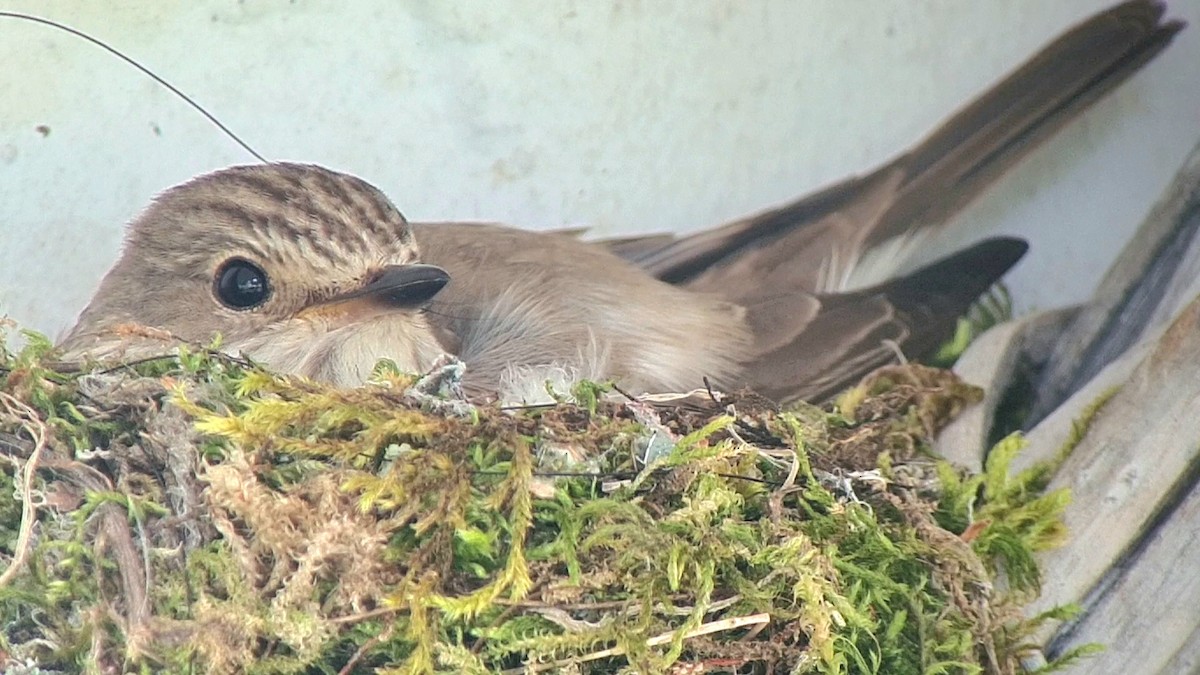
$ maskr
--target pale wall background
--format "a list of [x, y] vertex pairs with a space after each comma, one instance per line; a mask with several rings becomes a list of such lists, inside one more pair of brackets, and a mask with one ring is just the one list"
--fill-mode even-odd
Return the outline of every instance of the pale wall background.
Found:
[[[701, 228], [777, 203], [886, 160], [1072, 23], [1109, 4], [1110, 0], [896, 0], [804, 2], [797, 0], [509, 0], [505, 2], [286, 0], [99, 1], [3, 0], [0, 7], [52, 17], [102, 38], [184, 89], [269, 158], [316, 162], [360, 175], [381, 187], [411, 219], [486, 218], [543, 229], [588, 223], [600, 234]], [[177, 98], [130, 67], [77, 38], [36, 25], [0, 18], [0, 312], [54, 335], [68, 326], [118, 252], [123, 225], [159, 191], [196, 174], [251, 159]], [[963, 216], [968, 226], [943, 243], [947, 248], [995, 231], [1032, 238], [1035, 249], [1010, 279], [1021, 308], [1047, 307], [1083, 300], [1200, 136], [1200, 0], [1172, 0], [1170, 14], [1193, 24], [1159, 60], [1052, 142]]]

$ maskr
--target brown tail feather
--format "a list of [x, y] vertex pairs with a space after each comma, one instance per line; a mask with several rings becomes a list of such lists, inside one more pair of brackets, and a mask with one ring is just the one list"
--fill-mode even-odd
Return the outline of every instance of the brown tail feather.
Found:
[[615, 251], [663, 280], [723, 296], [736, 302], [750, 302], [763, 291], [803, 290], [811, 292], [837, 290], [866, 249], [890, 238], [909, 234], [916, 228], [937, 228], [1039, 144], [1162, 51], [1184, 24], [1173, 21], [1162, 23], [1163, 5], [1155, 0], [1132, 0], [1097, 14], [1059, 37], [1011, 74], [942, 124], [915, 148], [865, 176], [854, 177], [782, 207], [694, 235], [672, 240], [649, 238], [637, 243], [626, 242]]
[[1022, 158], [1164, 50], [1183, 26], [1178, 20], [1160, 24], [1165, 8], [1159, 1], [1134, 0], [1103, 11], [1066, 32], [985, 93], [946, 121], [903, 159], [908, 178], [895, 202], [874, 227], [867, 245], [901, 234], [913, 224], [921, 221], [944, 222]]

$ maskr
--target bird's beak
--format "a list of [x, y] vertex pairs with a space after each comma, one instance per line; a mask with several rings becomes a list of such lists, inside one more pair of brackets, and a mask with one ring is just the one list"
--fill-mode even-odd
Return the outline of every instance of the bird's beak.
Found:
[[431, 300], [450, 280], [449, 274], [440, 267], [424, 264], [388, 265], [372, 280], [360, 288], [339, 294], [303, 309], [296, 315], [300, 318], [343, 318], [351, 321], [364, 319], [393, 309], [417, 308]]

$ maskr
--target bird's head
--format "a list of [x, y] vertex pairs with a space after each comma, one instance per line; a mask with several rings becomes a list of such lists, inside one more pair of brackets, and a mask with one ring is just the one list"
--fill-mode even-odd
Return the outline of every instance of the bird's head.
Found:
[[420, 251], [402, 214], [378, 189], [355, 177], [310, 165], [280, 163], [232, 167], [205, 175], [163, 192], [129, 227], [123, 251], [63, 344], [68, 353], [106, 355], [129, 345], [127, 325], [159, 329], [188, 342], [207, 342], [219, 333], [227, 350], [243, 352], [279, 369], [345, 384], [360, 382], [378, 358], [389, 357], [407, 369], [421, 370], [441, 351], [420, 310], [450, 280], [446, 271], [420, 262]]

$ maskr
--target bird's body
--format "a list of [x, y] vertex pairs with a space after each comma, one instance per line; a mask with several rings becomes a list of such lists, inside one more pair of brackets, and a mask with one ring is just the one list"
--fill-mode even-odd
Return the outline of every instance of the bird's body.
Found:
[[535, 232], [488, 224], [441, 223], [414, 225], [414, 238], [421, 244], [423, 260], [447, 269], [453, 281], [428, 305], [428, 317], [447, 346], [468, 364], [468, 377], [488, 388], [511, 392], [526, 391], [546, 379], [615, 379], [637, 391], [679, 391], [701, 386], [704, 376], [720, 382], [734, 381], [742, 363], [755, 346], [743, 308], [712, 295], [693, 292], [658, 280], [604, 248], [564, 234]]
[[779, 400], [824, 398], [903, 351], [920, 356], [946, 337], [959, 315], [1021, 256], [1026, 245], [1010, 238], [990, 240], [905, 277], [853, 292], [835, 293], [869, 248], [936, 227], [1029, 149], [1167, 45], [1179, 24], [1160, 24], [1162, 7], [1148, 0], [1134, 0], [1095, 17], [1064, 36], [909, 152], [876, 171], [784, 207], [689, 237], [648, 237], [590, 244], [571, 234], [533, 232], [495, 225], [454, 223], [409, 224], [380, 191], [359, 179], [315, 166], [283, 163], [227, 168], [168, 190], [132, 224], [125, 250], [61, 346], [71, 355], [134, 355], [163, 345], [129, 339], [126, 323], [160, 328], [185, 341], [206, 342], [219, 332], [229, 351], [241, 351], [275, 368], [344, 385], [360, 384], [381, 357], [420, 373], [446, 351], [467, 362], [467, 389], [519, 400], [546, 379], [614, 379], [631, 391], [691, 390], [707, 378], [721, 387], [749, 385]]
[[518, 399], [544, 389], [543, 382], [577, 378], [616, 379], [626, 391], [686, 391], [700, 386], [706, 379], [721, 387], [749, 386], [781, 400], [826, 398], [869, 370], [893, 361], [899, 348], [911, 348], [924, 355], [948, 335], [959, 315], [1026, 251], [1025, 243], [1011, 239], [993, 239], [908, 277], [856, 293], [819, 295], [802, 290], [763, 286], [757, 294], [741, 293], [743, 303], [730, 302], [719, 293], [701, 292], [663, 282], [598, 245], [564, 234], [532, 232], [488, 224], [435, 223], [413, 225], [414, 237], [421, 244], [423, 261], [445, 268], [453, 280], [428, 304], [428, 318], [445, 345], [468, 364], [468, 377], [476, 387]]

